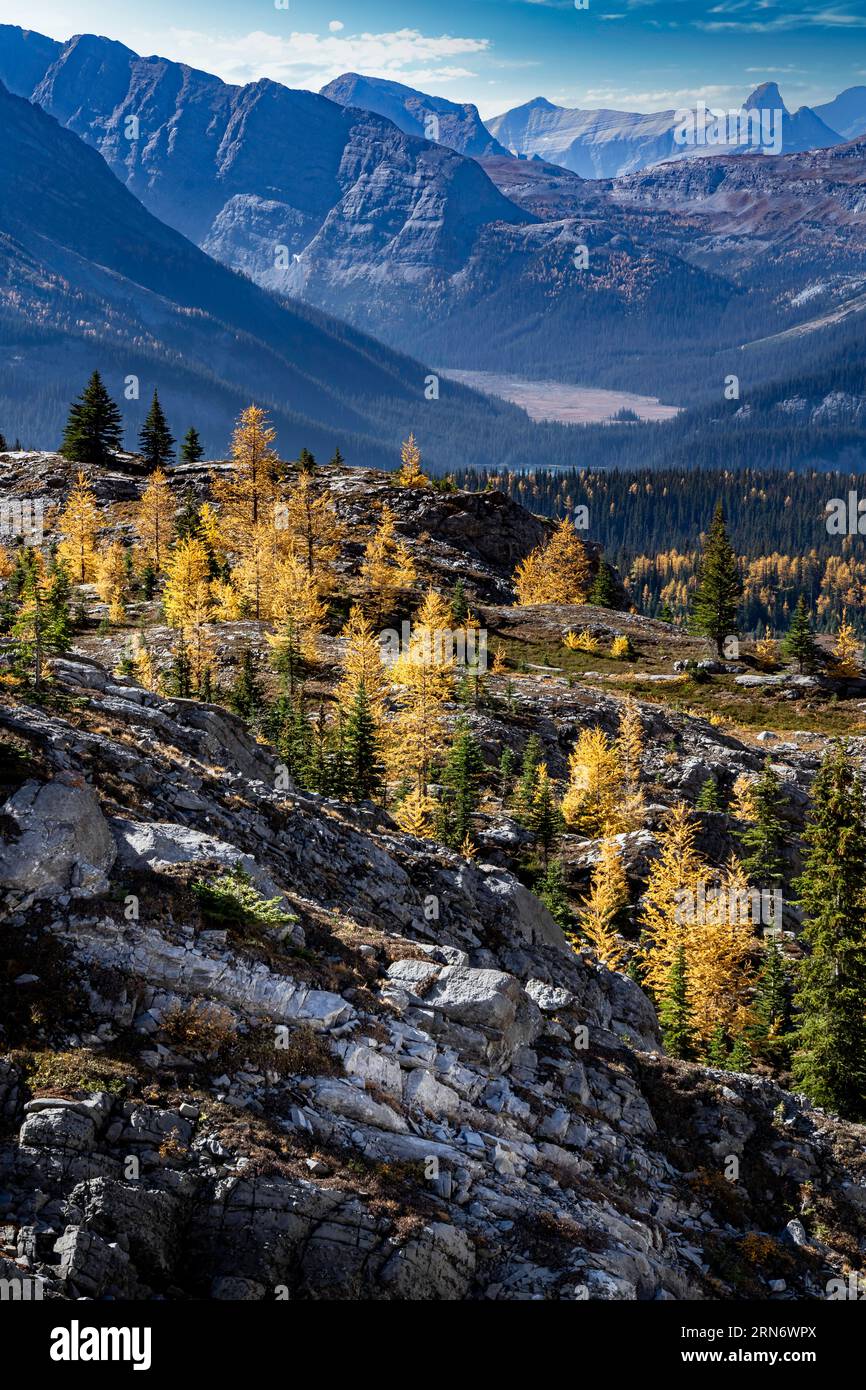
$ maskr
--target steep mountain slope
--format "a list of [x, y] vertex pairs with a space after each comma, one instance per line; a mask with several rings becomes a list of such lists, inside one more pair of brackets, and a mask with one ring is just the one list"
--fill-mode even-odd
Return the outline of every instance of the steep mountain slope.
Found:
[[436, 141], [469, 156], [508, 156], [508, 152], [491, 135], [482, 122], [476, 106], [471, 103], [459, 104], [440, 97], [433, 97], [397, 82], [363, 76], [356, 73], [346, 73], [321, 88], [320, 94], [341, 105], [357, 107], [374, 112], [391, 120], [404, 132]]
[[[346, 430], [354, 462], [393, 460], [423, 401], [425, 368], [315, 312], [277, 299], [212, 260], [176, 232], [160, 223], [122, 186], [95, 152], [35, 106], [0, 87], [0, 177], [4, 190], [0, 229], [4, 253], [0, 267], [0, 342], [4, 367], [2, 403], [4, 426], [33, 442], [55, 443], [68, 402], [97, 362], [104, 367], [116, 396], [131, 373], [141, 378], [141, 412], [156, 382], [173, 416], [197, 420], [206, 436], [224, 447], [233, 418], [252, 397], [272, 407], [286, 447], [332, 449], [336, 431]], [[450, 386], [424, 426], [431, 461], [453, 457], [453, 437], [482, 438], [487, 429], [502, 431], [501, 447], [508, 449], [509, 432], [527, 422], [520, 412], [492, 410], [487, 400]]]
[[827, 124], [842, 135], [844, 139], [851, 140], [866, 133], [866, 86], [856, 86], [846, 89], [831, 101], [814, 108], [815, 113]]
[[[558, 107], [540, 97], [487, 122], [488, 128], [511, 152], [537, 156], [589, 178], [614, 178], [667, 160], [718, 154], [721, 146], [683, 146], [674, 138], [679, 119], [674, 109], [646, 114], [606, 110], [583, 110]], [[776, 83], [766, 83], [757, 88], [744, 103], [744, 110], [780, 111], [782, 151], [789, 153], [841, 143], [843, 137], [827, 125], [816, 112], [805, 106], [792, 114], [786, 109]]]
[[[732, 293], [711, 271], [698, 272], [667, 252], [660, 258], [652, 243], [613, 242], [615, 231], [596, 211], [592, 226], [564, 220], [558, 227], [538, 226], [534, 216], [502, 195], [477, 162], [440, 145], [406, 135], [385, 118], [266, 81], [235, 89], [206, 74], [157, 58], [139, 58], [121, 44], [81, 35], [67, 43], [34, 90], [34, 99], [99, 150], [115, 172], [152, 212], [194, 239], [210, 253], [275, 292], [296, 296], [343, 317], [399, 348], [454, 367], [513, 366], [532, 376], [563, 372], [577, 381], [598, 361], [597, 346], [579, 331], [600, 316], [618, 327], [609, 349], [625, 359], [666, 337], [673, 323], [683, 339], [706, 332], [707, 316], [723, 313]], [[573, 262], [580, 246], [590, 247], [589, 265], [580, 269]], [[14, 55], [14, 36], [6, 35], [6, 65]], [[670, 385], [669, 352], [658, 357]]]
[[[369, 802], [354, 806], [285, 785], [280, 753], [219, 705], [163, 696], [110, 672], [125, 634], [95, 632], [95, 622], [53, 666], [49, 699], [0, 684], [0, 1083], [0, 1276], [58, 1299], [342, 1300], [821, 1300], [866, 1251], [865, 1129], [830, 1117], [766, 1076], [676, 1062], [662, 1055], [654, 1007], [632, 979], [569, 945], [545, 907], [509, 868], [521, 828], [485, 811], [475, 860], [401, 832], [388, 810]], [[617, 727], [622, 688], [517, 661], [481, 705], [449, 703], [449, 726], [467, 720], [493, 769], [497, 744], [521, 749], [536, 728], [557, 779], [580, 729]], [[708, 774], [726, 781], [762, 765], [762, 746], [655, 697], [637, 701], [646, 739], [639, 770], [653, 799], [651, 827], [620, 838], [637, 896], [674, 799], [693, 801]], [[400, 530], [421, 562], [449, 561], [473, 579], [485, 562], [531, 547], [547, 525], [498, 493], [436, 495], [402, 488]], [[629, 633], [644, 670], [703, 655], [703, 640], [636, 614], [566, 605], [480, 608], [479, 619], [526, 656], [555, 644], [572, 625]], [[390, 478], [323, 469], [341, 514], [365, 534]], [[201, 889], [239, 870], [281, 910], [277, 921], [219, 912]], [[785, 787], [801, 811], [822, 739], [775, 744]], [[601, 842], [569, 835], [567, 871], [585, 881]], [[255, 638], [256, 623], [221, 624], [219, 663]], [[701, 842], [726, 847], [725, 816], [700, 815]], [[167, 634], [147, 604], [135, 614], [156, 650]], [[135, 495], [140, 478], [96, 476], [101, 502], [122, 482]], [[334, 639], [321, 676], [336, 682], [343, 658]], [[732, 1155], [741, 1162], [735, 1182], [725, 1172]]]

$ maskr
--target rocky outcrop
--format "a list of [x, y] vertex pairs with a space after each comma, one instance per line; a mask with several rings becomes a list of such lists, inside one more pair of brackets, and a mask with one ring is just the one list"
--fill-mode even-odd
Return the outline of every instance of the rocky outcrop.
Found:
[[[51, 1011], [4, 1010], [0, 1083], [0, 1274], [54, 1298], [607, 1300], [824, 1297], [828, 1281], [866, 1253], [865, 1131], [829, 1119], [769, 1081], [667, 1061], [661, 1054], [654, 1009], [636, 984], [573, 951], [544, 907], [509, 872], [401, 835], [382, 817], [275, 786], [265, 745], [249, 747], [225, 715], [226, 761], [237, 751], [243, 769], [214, 761], [213, 722], [77, 659], [55, 663], [60, 687], [76, 693], [76, 717], [24, 705], [0, 711], [0, 726], [32, 747], [42, 773], [12, 790], [0, 820], [40, 839], [59, 824], [58, 890], [38, 897], [8, 832], [3, 861], [11, 883], [2, 943], [41, 961], [26, 989], [51, 991]], [[203, 917], [188, 881], [236, 866], [295, 917], [304, 934], [277, 932], [245, 919], [221, 927]], [[75, 822], [47, 811], [72, 788], [89, 813]]]

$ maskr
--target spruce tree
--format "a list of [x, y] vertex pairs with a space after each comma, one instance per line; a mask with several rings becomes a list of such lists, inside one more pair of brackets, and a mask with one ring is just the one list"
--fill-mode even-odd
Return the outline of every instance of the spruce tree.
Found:
[[742, 869], [750, 884], [763, 888], [773, 888], [781, 886], [784, 866], [783, 852], [787, 835], [787, 827], [779, 812], [785, 800], [782, 794], [780, 780], [767, 759], [761, 776], [750, 786], [749, 793], [753, 818], [739, 838], [746, 852], [742, 859]]
[[711, 775], [703, 784], [695, 804], [696, 810], [718, 812], [722, 811], [723, 807], [715, 777]]
[[298, 455], [297, 464], [298, 469], [300, 473], [314, 474], [317, 468], [317, 463], [313, 454], [304, 446]]
[[802, 593], [797, 603], [790, 627], [782, 642], [782, 652], [787, 658], [797, 661], [800, 674], [814, 669], [818, 661], [820, 653], [813, 634], [809, 607]]
[[465, 594], [465, 590], [462, 579], [458, 578], [452, 589], [450, 599], [451, 618], [454, 626], [458, 628], [464, 624], [469, 614], [469, 605]]
[[690, 624], [693, 631], [709, 637], [715, 642], [718, 655], [723, 657], [725, 638], [737, 633], [737, 614], [743, 587], [737, 559], [728, 537], [723, 503], [718, 501], [700, 562], [697, 588], [691, 605]]
[[774, 938], [766, 942], [763, 962], [758, 974], [753, 1007], [755, 1022], [751, 1030], [753, 1050], [775, 1067], [779, 1068], [788, 1066], [790, 1062], [789, 1034], [791, 1018], [791, 988], [783, 956]]
[[59, 452], [71, 462], [101, 466], [109, 462], [113, 453], [122, 449], [122, 422], [119, 409], [107, 392], [99, 372], [94, 371], [80, 398], [71, 406]]
[[181, 444], [180, 460], [182, 464], [194, 464], [200, 461], [204, 455], [204, 451], [198, 432], [194, 427], [190, 426]]
[[604, 560], [600, 560], [597, 572], [588, 597], [588, 602], [593, 605], [613, 609], [617, 609], [622, 605], [612, 569]]
[[330, 466], [338, 468], [344, 466], [345, 460], [341, 453], [339, 446], [337, 446], [329, 462]]
[[520, 775], [514, 798], [516, 816], [521, 820], [525, 818], [531, 806], [536, 784], [538, 768], [541, 762], [542, 750], [540, 738], [536, 733], [532, 733], [527, 741], [522, 758]]
[[805, 923], [801, 938], [810, 951], [800, 967], [796, 1003], [798, 1018], [794, 1073], [797, 1086], [815, 1103], [857, 1123], [866, 1120], [866, 841], [864, 787], [850, 755], [841, 743], [827, 752], [813, 784], [812, 805], [804, 836], [808, 845], [803, 872], [797, 886]]
[[376, 724], [367, 694], [365, 683], [360, 680], [345, 721], [344, 742], [346, 765], [346, 777], [348, 793], [353, 801], [372, 800], [381, 790], [382, 782]]
[[659, 1003], [659, 1018], [665, 1050], [670, 1056], [681, 1059], [691, 1057], [694, 1040], [691, 1022], [691, 1006], [688, 987], [685, 947], [680, 946], [675, 953], [668, 976], [667, 987]]
[[560, 927], [564, 930], [573, 928], [573, 915], [569, 901], [566, 881], [562, 861], [557, 857], [551, 859], [543, 876], [539, 879], [536, 889], [537, 895]]
[[139, 446], [141, 455], [151, 470], [165, 468], [174, 458], [174, 439], [170, 432], [166, 418], [161, 406], [155, 388], [150, 408], [139, 433]]
[[462, 722], [457, 726], [440, 779], [443, 788], [439, 814], [439, 833], [444, 843], [458, 849], [471, 833], [473, 816], [480, 796], [478, 783], [484, 764], [477, 742], [466, 724]]
[[264, 706], [264, 694], [256, 669], [252, 651], [249, 647], [245, 647], [242, 654], [240, 667], [228, 697], [229, 706], [238, 715], [248, 721], [254, 720]]
[[514, 753], [509, 747], [505, 747], [501, 754], [498, 769], [498, 792], [503, 803], [507, 801], [511, 793], [514, 778], [515, 760]]

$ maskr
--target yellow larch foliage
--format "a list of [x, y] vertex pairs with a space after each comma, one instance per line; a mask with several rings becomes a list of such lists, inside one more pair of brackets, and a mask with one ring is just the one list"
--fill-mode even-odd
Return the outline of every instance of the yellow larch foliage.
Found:
[[779, 665], [779, 643], [773, 636], [768, 624], [765, 629], [765, 635], [755, 642], [755, 657], [761, 667], [766, 670], [771, 670]]
[[379, 527], [368, 542], [361, 568], [361, 581], [367, 605], [378, 616], [390, 614], [397, 596], [403, 590], [412, 586], [417, 576], [414, 563], [406, 545], [396, 539], [393, 510], [383, 505]]
[[730, 809], [730, 814], [742, 820], [753, 820], [755, 816], [754, 791], [757, 778], [746, 773], [741, 773], [736, 778], [733, 785]]
[[203, 542], [195, 537], [188, 537], [178, 541], [168, 556], [165, 566], [167, 578], [163, 603], [167, 623], [173, 627], [182, 628], [191, 622], [201, 620], [201, 614], [210, 608], [210, 590], [208, 556]]
[[58, 529], [63, 537], [57, 549], [57, 559], [67, 564], [70, 577], [73, 583], [87, 583], [95, 577], [97, 566], [96, 537], [100, 526], [99, 509], [94, 492], [87, 482], [84, 472], [79, 470], [73, 487], [58, 521]]
[[265, 519], [260, 524], [248, 527], [239, 539], [236, 549], [238, 560], [231, 572], [231, 583], [243, 600], [249, 616], [257, 620], [268, 620], [273, 615], [276, 578], [280, 560], [277, 533], [270, 519]]
[[591, 580], [591, 568], [586, 549], [569, 520], [565, 517], [559, 523], [547, 543], [537, 548], [518, 564], [514, 578], [516, 601], [521, 606], [546, 603], [575, 604], [585, 603]]
[[602, 729], [594, 727], [581, 731], [569, 761], [569, 780], [561, 807], [563, 816], [568, 827], [590, 837], [605, 836], [618, 833], [620, 826], [618, 808], [622, 793], [622, 774], [616, 749]]
[[491, 675], [497, 677], [505, 674], [507, 669], [507, 661], [505, 649], [501, 643], [497, 643], [493, 652], [493, 662], [491, 668]]
[[313, 474], [307, 471], [300, 471], [286, 501], [277, 508], [277, 524], [282, 544], [302, 560], [322, 594], [330, 592], [335, 586], [334, 564], [340, 552], [340, 546], [345, 534], [345, 529], [339, 519], [327, 488], [322, 486]]
[[614, 840], [609, 838], [602, 841], [599, 861], [593, 872], [590, 894], [578, 910], [579, 931], [592, 947], [601, 963], [611, 970], [619, 969], [625, 957], [625, 948], [615, 929], [616, 917], [629, 900], [628, 887], [620, 854]]
[[125, 553], [123, 545], [116, 541], [110, 543], [98, 552], [95, 581], [99, 597], [109, 605], [108, 614], [109, 620], [114, 623], [122, 622], [125, 616], [124, 602], [127, 593], [128, 581], [125, 565]]
[[619, 727], [614, 746], [621, 770], [624, 783], [629, 791], [634, 792], [639, 788], [644, 740], [643, 726], [638, 705], [633, 697], [629, 696], [625, 699], [620, 716]]
[[231, 449], [233, 468], [229, 477], [213, 474], [211, 480], [212, 496], [218, 510], [220, 531], [227, 550], [238, 550], [247, 531], [265, 524], [273, 525], [277, 486], [278, 457], [271, 447], [276, 436], [263, 409], [252, 404], [241, 413], [233, 434]]
[[707, 1043], [719, 1027], [729, 1031], [744, 1020], [752, 982], [749, 959], [754, 931], [747, 883], [738, 860], [732, 860], [722, 875], [714, 893], [689, 929], [686, 945], [686, 968], [692, 1007], [691, 1022], [696, 1036]]
[[689, 938], [693, 928], [688, 907], [697, 900], [699, 885], [706, 882], [709, 871], [695, 848], [695, 822], [684, 803], [677, 803], [672, 809], [660, 838], [661, 852], [650, 868], [642, 909], [644, 981], [658, 1000], [664, 996], [679, 948], [683, 947], [689, 961]]
[[271, 615], [278, 629], [275, 634], [266, 634], [278, 664], [281, 658], [294, 653], [306, 662], [314, 662], [318, 656], [318, 639], [323, 630], [326, 616], [326, 608], [320, 597], [317, 584], [300, 557], [290, 554], [281, 558], [274, 575]]
[[391, 677], [397, 688], [398, 713], [388, 729], [387, 759], [394, 776], [414, 776], [420, 791], [425, 792], [430, 764], [435, 754], [442, 748], [446, 730], [444, 706], [454, 692], [454, 661], [445, 655], [442, 642], [436, 638], [437, 629], [423, 619], [436, 621], [439, 613], [438, 598], [432, 591], [425, 598], [412, 629], [408, 651], [403, 652], [391, 668]]
[[135, 511], [134, 526], [141, 542], [143, 552], [158, 571], [162, 569], [173, 539], [176, 505], [165, 472], [157, 468], [151, 475]]
[[13, 562], [7, 550], [2, 546], [0, 546], [0, 579], [7, 578], [12, 572], [14, 567]]
[[563, 640], [565, 645], [569, 650], [580, 651], [593, 655], [598, 655], [601, 650], [600, 641], [587, 629], [583, 629], [579, 634], [569, 629]]
[[395, 473], [395, 480], [401, 487], [424, 487], [429, 486], [429, 480], [421, 469], [421, 453], [415, 439], [414, 433], [410, 433], [409, 438], [403, 442], [401, 449], [401, 468]]
[[425, 792], [416, 787], [409, 791], [394, 812], [394, 820], [402, 832], [419, 838], [431, 838], [434, 833], [435, 818], [437, 809], [436, 804]]
[[390, 680], [383, 661], [380, 643], [372, 625], [359, 605], [354, 604], [340, 635], [346, 643], [343, 664], [343, 677], [337, 691], [337, 701], [344, 713], [348, 713], [357, 694], [359, 686], [363, 683], [372, 714], [377, 723], [381, 721]]
[[836, 635], [832, 655], [831, 673], [835, 676], [843, 678], [860, 676], [862, 672], [863, 643], [858, 638], [854, 629], [847, 619], [847, 614], [844, 614]]

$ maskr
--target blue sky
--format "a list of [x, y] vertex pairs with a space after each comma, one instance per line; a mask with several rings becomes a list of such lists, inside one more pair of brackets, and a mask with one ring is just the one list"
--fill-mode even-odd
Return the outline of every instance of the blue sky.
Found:
[[541, 94], [557, 104], [651, 110], [685, 105], [702, 98], [710, 105], [735, 106], [761, 80], [776, 80], [790, 108], [825, 101], [847, 86], [866, 84], [866, 0], [589, 0], [588, 9], [577, 9], [573, 0], [307, 0], [223, 0], [97, 0], [0, 0], [0, 21], [25, 25], [61, 39], [85, 30], [109, 35], [140, 51], [187, 61], [237, 83], [269, 75], [291, 86], [315, 89], [347, 69], [391, 78], [455, 100], [475, 102], [487, 117]]

